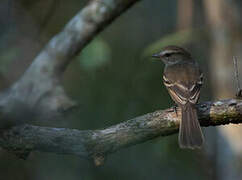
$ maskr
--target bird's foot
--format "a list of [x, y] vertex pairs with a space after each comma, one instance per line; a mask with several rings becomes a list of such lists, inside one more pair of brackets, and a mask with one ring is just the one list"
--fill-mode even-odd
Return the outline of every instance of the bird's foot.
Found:
[[176, 116], [178, 116], [177, 109], [177, 105], [176, 104], [171, 108], [173, 108], [173, 112], [177, 113], [176, 114]]

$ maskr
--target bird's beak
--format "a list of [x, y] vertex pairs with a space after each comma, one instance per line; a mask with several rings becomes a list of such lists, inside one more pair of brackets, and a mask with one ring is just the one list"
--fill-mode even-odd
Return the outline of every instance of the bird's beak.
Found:
[[160, 54], [158, 53], [154, 54], [151, 56], [154, 58], [160, 58]]

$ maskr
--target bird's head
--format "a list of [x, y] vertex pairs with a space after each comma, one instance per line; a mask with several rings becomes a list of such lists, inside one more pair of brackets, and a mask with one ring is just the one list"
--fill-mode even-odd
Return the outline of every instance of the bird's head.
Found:
[[157, 58], [158, 58], [163, 61], [167, 65], [176, 63], [183, 60], [190, 60], [191, 58], [191, 54], [182, 48], [177, 46], [167, 46], [161, 50], [161, 52], [152, 55], [152, 57]]

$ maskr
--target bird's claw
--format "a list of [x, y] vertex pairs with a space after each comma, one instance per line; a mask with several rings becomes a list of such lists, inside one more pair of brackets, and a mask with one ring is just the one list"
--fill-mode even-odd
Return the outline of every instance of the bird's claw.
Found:
[[178, 116], [177, 109], [177, 105], [174, 105], [173, 107], [173, 111], [177, 114], [175, 115]]

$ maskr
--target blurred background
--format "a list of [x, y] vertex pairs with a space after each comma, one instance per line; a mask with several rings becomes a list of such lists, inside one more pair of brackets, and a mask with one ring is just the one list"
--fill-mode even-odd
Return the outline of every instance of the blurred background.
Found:
[[[154, 1], [143, 0], [136, 4], [96, 37], [72, 62], [68, 67], [63, 77], [63, 83], [66, 90], [71, 97], [79, 102], [80, 107], [63, 122], [45, 123], [44, 126], [63, 127], [82, 129], [98, 129], [107, 127], [149, 112], [170, 107], [173, 103], [162, 83], [163, 64], [150, 58], [151, 54], [157, 52], [166, 45], [179, 45], [187, 49], [199, 63], [205, 75], [204, 85], [202, 89], [200, 101], [233, 98], [236, 92], [232, 57], [237, 55], [240, 72], [242, 74], [242, 21], [241, 17], [242, 9], [242, 2], [238, 0], [172, 0]], [[136, 179], [142, 180], [151, 179], [196, 179], [231, 180], [242, 179], [242, 125], [228, 125], [227, 126], [203, 128], [206, 138], [206, 142], [203, 148], [195, 151], [179, 149], [177, 142], [177, 134], [160, 138], [124, 149], [109, 156], [105, 164], [101, 167], [95, 167], [92, 162], [69, 155], [58, 155], [50, 153], [33, 152], [27, 160], [21, 160], [4, 150], [0, 150], [0, 179], [9, 180], [48, 180], [52, 179], [89, 180], [103, 179], [107, 180]], [[72, 17], [87, 4], [88, 0], [0, 0], [0, 90], [7, 88], [21, 76], [38, 53], [54, 34], [59, 32]]]

